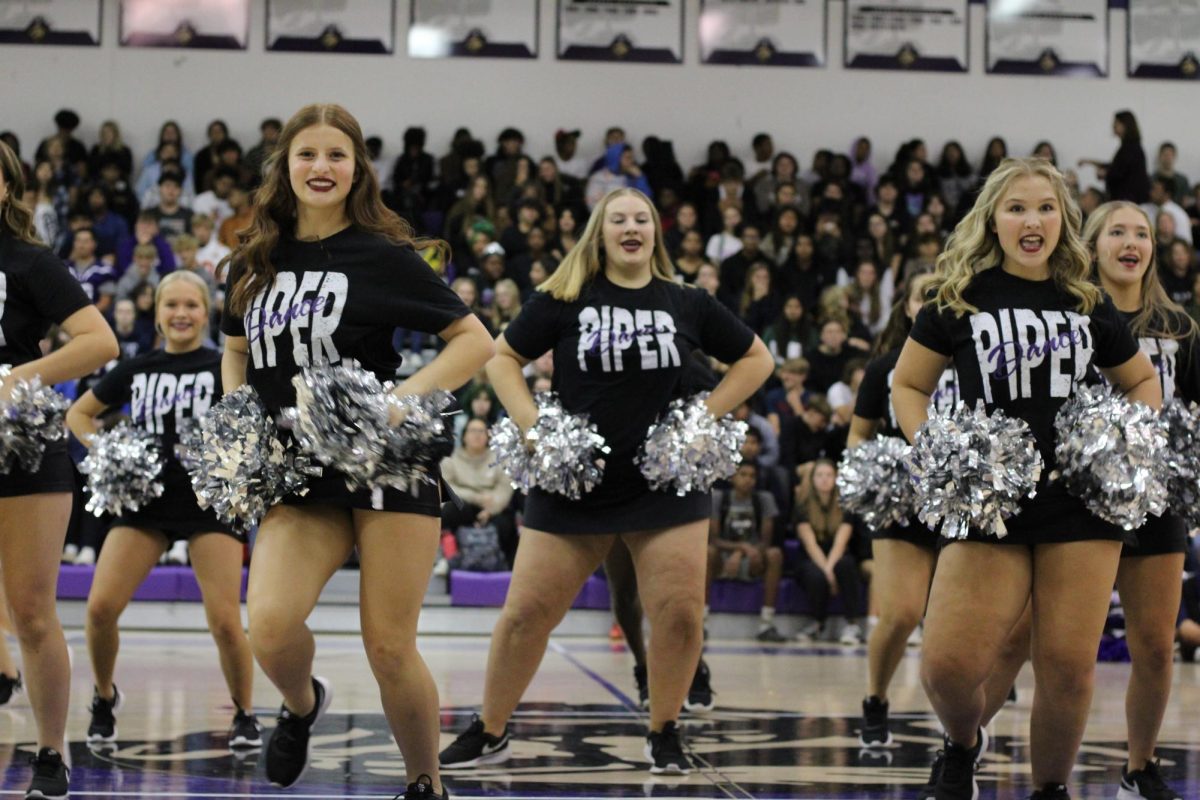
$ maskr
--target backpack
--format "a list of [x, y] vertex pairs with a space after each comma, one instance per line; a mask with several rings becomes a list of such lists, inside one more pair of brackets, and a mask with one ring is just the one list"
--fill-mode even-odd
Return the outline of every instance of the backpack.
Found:
[[507, 571], [509, 567], [500, 546], [498, 532], [494, 525], [489, 524], [482, 526], [461, 526], [456, 531], [459, 553], [453, 560], [453, 569], [477, 572], [492, 572]]

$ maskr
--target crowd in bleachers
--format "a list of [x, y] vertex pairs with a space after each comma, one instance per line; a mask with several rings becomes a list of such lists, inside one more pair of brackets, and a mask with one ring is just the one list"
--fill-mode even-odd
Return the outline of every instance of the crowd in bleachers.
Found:
[[[713, 295], [761, 335], [779, 364], [776, 376], [759, 395], [736, 412], [751, 426], [744, 452], [749, 466], [714, 495], [712, 578], [778, 581], [785, 570], [794, 573], [819, 611], [839, 591], [852, 617], [868, 614], [855, 603], [869, 574], [870, 543], [838, 510], [835, 475], [864, 366], [908, 280], [932, 270], [946, 238], [973, 203], [983, 180], [1010, 151], [998, 136], [976, 155], [953, 140], [934, 145], [913, 138], [887, 158], [862, 135], [846, 149], [791, 150], [768, 133], [754, 135], [745, 161], [723, 140], [710, 143], [704, 163], [683, 167], [663, 135], [646, 135], [637, 146], [620, 126], [584, 139], [579, 130], [557, 130], [553, 153], [527, 153], [522, 131], [507, 127], [491, 147], [461, 127], [442, 152], [432, 152], [423, 128], [405, 130], [395, 160], [384, 160], [382, 138], [367, 140], [387, 203], [420, 233], [451, 244], [448, 261], [430, 247], [426, 258], [493, 333], [501, 332], [579, 238], [591, 207], [612, 188], [634, 185], [652, 197], [662, 219], [666, 245], [681, 280]], [[176, 122], [164, 122], [152, 151], [134, 154], [123, 141], [119, 122], [85, 123], [65, 109], [30, 154], [10, 131], [0, 135], [24, 159], [39, 234], [62, 257], [115, 330], [125, 357], [156, 347], [153, 290], [164, 273], [191, 270], [208, 283], [218, 315], [226, 276], [221, 266], [250, 217], [254, 191], [282, 124], [276, 118], [262, 120], [259, 140], [245, 150], [220, 119], [209, 123], [199, 150]], [[1176, 147], [1164, 141], [1144, 174], [1082, 188], [1067, 164], [1062, 165], [1085, 213], [1109, 198], [1142, 202], [1157, 226], [1159, 268], [1167, 293], [1200, 320], [1196, 241], [1200, 241], [1200, 188], [1175, 169]], [[487, 427], [503, 412], [482, 373], [460, 391], [460, 449], [449, 459], [444, 475], [468, 506], [444, 521], [449, 532], [492, 530], [504, 559], [510, 563], [518, 543], [519, 498], [486, 459]], [[400, 329], [394, 338], [409, 373], [436, 353], [437, 339]], [[73, 527], [67, 558], [93, 560], [103, 527], [82, 519]], [[546, 356], [527, 368], [532, 389], [551, 387], [551, 362]], [[478, 556], [451, 535], [444, 550], [462, 563]], [[764, 611], [761, 633], [768, 640], [781, 635]], [[1034, 152], [1054, 162], [1054, 146], [1042, 141]], [[788, 539], [800, 541], [789, 564], [781, 556]], [[851, 624], [842, 638], [857, 642], [860, 630]], [[819, 627], [805, 626], [802, 635], [819, 636]], [[209, 332], [219, 347], [217, 324]]]

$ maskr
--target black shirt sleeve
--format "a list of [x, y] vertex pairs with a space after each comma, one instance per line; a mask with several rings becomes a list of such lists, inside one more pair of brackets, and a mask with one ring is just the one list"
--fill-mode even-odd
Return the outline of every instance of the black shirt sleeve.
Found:
[[398, 327], [436, 334], [471, 312], [455, 293], [411, 247], [398, 247], [395, 252], [399, 255], [394, 262], [385, 266], [386, 285], [369, 289], [385, 298], [389, 313], [393, 314]]
[[854, 409], [854, 416], [873, 421], [887, 418], [888, 414], [886, 405], [888, 400], [887, 377], [892, 365], [887, 358], [875, 358], [867, 365], [858, 392]]
[[699, 304], [698, 326], [701, 346], [705, 353], [726, 364], [731, 364], [745, 355], [754, 343], [755, 333], [741, 320], [728, 309], [705, 291], [698, 289], [687, 289], [688, 294], [694, 296]]
[[91, 389], [95, 397], [108, 408], [119, 407], [130, 401], [131, 397], [131, 381], [133, 369], [132, 360], [122, 360], [106, 373]]
[[1200, 348], [1197, 334], [1191, 334], [1180, 340], [1180, 348], [1178, 390], [1180, 397], [1185, 401], [1200, 403]]
[[928, 303], [920, 310], [908, 337], [920, 345], [948, 357], [953, 354], [953, 343], [946, 315], [954, 313], [948, 310], [940, 313], [933, 303]]
[[532, 360], [538, 358], [555, 346], [559, 340], [560, 332], [559, 328], [563, 305], [546, 292], [538, 291], [522, 307], [520, 313], [508, 326], [503, 333], [505, 340], [514, 351], [523, 357]]
[[1090, 315], [1095, 341], [1094, 363], [1100, 368], [1111, 368], [1125, 363], [1139, 352], [1138, 344], [1131, 333], [1127, 324], [1109, 297], [1105, 295], [1101, 302], [1097, 304]]
[[228, 270], [226, 285], [227, 287], [222, 314], [220, 327], [222, 332], [227, 336], [242, 337], [246, 336], [244, 316], [233, 313], [231, 306], [235, 287], [242, 274], [242, 269], [231, 264]]
[[37, 313], [47, 320], [60, 324], [81, 309], [92, 304], [79, 282], [70, 272], [63, 262], [48, 249], [38, 248], [25, 284]]

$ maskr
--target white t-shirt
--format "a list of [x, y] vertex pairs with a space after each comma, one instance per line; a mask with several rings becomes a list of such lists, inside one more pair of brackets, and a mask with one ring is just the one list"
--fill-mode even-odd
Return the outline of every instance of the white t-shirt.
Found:
[[197, 196], [191, 206], [194, 213], [207, 215], [214, 220], [214, 230], [218, 231], [222, 222], [232, 216], [234, 212], [227, 200], [219, 199], [211, 189]]
[[230, 255], [231, 250], [220, 242], [214, 232], [209, 242], [198, 250], [196, 257], [197, 264], [215, 278], [216, 269], [221, 260]]

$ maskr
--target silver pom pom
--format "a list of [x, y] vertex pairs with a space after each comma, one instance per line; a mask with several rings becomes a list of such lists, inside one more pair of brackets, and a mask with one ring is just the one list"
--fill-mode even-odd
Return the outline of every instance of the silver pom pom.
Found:
[[1170, 510], [1185, 520], [1189, 529], [1200, 527], [1200, 408], [1194, 403], [1187, 403], [1175, 398], [1163, 405], [1161, 417], [1167, 439], [1167, 446], [1160, 457], [1165, 471]]
[[490, 446], [494, 459], [493, 466], [499, 466], [509, 477], [514, 488], [527, 493], [534, 487], [576, 500], [599, 484], [603, 476], [604, 466], [603, 455], [611, 451], [587, 416], [567, 413], [554, 393], [544, 392], [535, 396], [538, 407], [538, 419], [526, 436], [510, 418], [502, 419], [490, 428]]
[[917, 515], [933, 531], [941, 524], [941, 536], [953, 539], [965, 539], [971, 527], [982, 529], [984, 533], [1001, 538], [1008, 534], [1003, 521], [1016, 513], [1021, 498], [1033, 495], [1044, 464], [1026, 422], [1006, 415], [998, 409], [989, 416], [980, 400], [973, 411], [961, 406], [956, 412], [931, 416], [918, 430], [906, 464], [915, 482]]
[[181, 432], [180, 459], [189, 473], [192, 485], [201, 507], [212, 507], [220, 519], [244, 530], [257, 525], [266, 512], [288, 494], [303, 494], [308, 475], [320, 475], [320, 468], [284, 445], [279, 436], [277, 428], [252, 386], [244, 385], [224, 396], [196, 425]]
[[862, 519], [871, 530], [878, 531], [894, 525], [906, 526], [915, 509], [915, 485], [903, 461], [912, 448], [901, 438], [879, 436], [845, 452], [838, 469], [837, 483], [842, 506]]
[[86, 505], [86, 509], [97, 516], [107, 513], [114, 515], [138, 510], [153, 499], [161, 496], [165, 488], [159, 478], [164, 467], [158, 439], [154, 434], [124, 422], [115, 427], [95, 434], [88, 454], [79, 465], [80, 471], [88, 476], [86, 487], [91, 496]]
[[[18, 464], [27, 472], [36, 473], [40, 467], [47, 442], [64, 441], [67, 435], [64, 420], [69, 401], [51, 387], [43, 386], [38, 377], [31, 380], [18, 379], [13, 387], [9, 400], [0, 404], [0, 474], [7, 474]], [[11, 366], [0, 364], [0, 384], [6, 382], [11, 373]]]
[[740, 449], [746, 435], [748, 425], [729, 416], [715, 418], [704, 403], [709, 393], [703, 392], [688, 398], [673, 400], [664, 415], [651, 427], [635, 461], [652, 489], [658, 490], [673, 486], [677, 495], [682, 496], [693, 491], [709, 491], [714, 482], [731, 477], [741, 462]]
[[1142, 527], [1148, 514], [1161, 515], [1166, 509], [1167, 493], [1161, 457], [1166, 446], [1166, 435], [1157, 412], [1143, 404], [1131, 402], [1117, 395], [1109, 387], [1081, 386], [1059, 411], [1055, 421], [1057, 440], [1055, 454], [1068, 491], [1083, 502], [1093, 514], [1126, 530]]
[[[321, 462], [337, 469], [345, 475], [348, 489], [393, 488], [415, 492], [422, 482], [433, 482], [432, 474], [442, 459], [453, 451], [453, 434], [442, 413], [454, 400], [449, 392], [437, 390], [425, 396], [396, 397], [392, 394], [393, 384], [380, 382], [373, 373], [352, 365], [323, 365], [306, 369], [292, 379], [297, 395], [297, 407], [288, 412], [302, 448]], [[390, 423], [390, 409], [397, 406], [403, 414], [403, 421], [396, 427]]]

